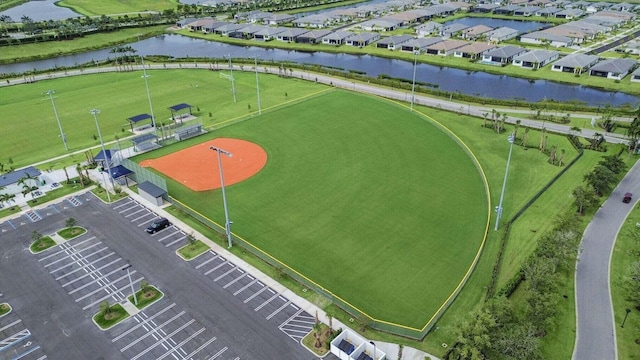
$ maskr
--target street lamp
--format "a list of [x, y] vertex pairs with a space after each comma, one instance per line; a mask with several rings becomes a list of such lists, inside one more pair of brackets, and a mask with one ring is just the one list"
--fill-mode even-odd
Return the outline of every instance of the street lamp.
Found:
[[[106, 165], [107, 165], [107, 170], [110, 178], [111, 186], [115, 189], [109, 161], [101, 134], [100, 128], [98, 122], [97, 114], [101, 111], [97, 109], [93, 109], [89, 111], [93, 116], [95, 121], [102, 150]], [[105, 181], [105, 188], [107, 195], [108, 201], [111, 202], [110, 194]]]
[[55, 90], [49, 90], [45, 92], [45, 94], [49, 95], [53, 108], [55, 116], [59, 129], [61, 138], [65, 147], [65, 150], [68, 151], [68, 146], [66, 140], [66, 136], [63, 131], [63, 130], [57, 111], [53, 97], [53, 95], [55, 92]]
[[497, 214], [495, 226], [495, 231], [497, 231], [499, 226], [499, 222], [502, 214], [503, 206], [502, 208], [508, 173], [512, 153], [513, 145], [515, 140], [513, 132], [508, 138], [510, 145], [508, 157], [505, 172], [502, 188], [499, 204], [496, 210]]
[[259, 80], [257, 66], [257, 54], [255, 57], [255, 71], [256, 79], [257, 97], [258, 106], [259, 116], [261, 113], [261, 104], [260, 97]]
[[624, 328], [624, 325], [626, 321], [627, 317], [631, 311], [632, 310], [628, 308], [624, 311], [626, 312], [622, 323], [621, 326], [621, 328]]
[[153, 110], [151, 98], [147, 79], [150, 75], [147, 74], [144, 62], [144, 58], [145, 57], [141, 56], [141, 60], [143, 71], [143, 75], [142, 77], [144, 78], [147, 95], [150, 109], [152, 120], [153, 125], [156, 138], [158, 138], [158, 132], [156, 124], [154, 112]]
[[217, 159], [219, 167], [219, 171], [223, 201], [224, 210], [225, 218], [225, 231], [227, 236], [228, 242], [228, 248], [232, 248], [232, 241], [231, 237], [230, 226], [233, 223], [229, 219], [227, 203], [225, 189], [224, 181], [223, 168], [221, 160], [221, 153], [232, 158], [233, 154], [227, 151], [214, 146], [212, 146], [209, 148], [217, 153]]
[[132, 266], [133, 265], [129, 264], [123, 268], [121, 269], [127, 271], [127, 274], [129, 281], [132, 293], [134, 300], [134, 304], [136, 305], [138, 304], [137, 297], [132, 281], [129, 270]]
[[414, 62], [413, 71], [412, 86], [411, 101], [410, 110], [413, 111], [413, 107], [415, 98], [415, 79], [416, 75], [417, 59], [417, 55], [419, 54], [419, 50], [414, 50], [413, 55], [414, 53]]
[[373, 360], [376, 360], [376, 345], [373, 341], [369, 341], [369, 343], [373, 345], [374, 349], [373, 356]]

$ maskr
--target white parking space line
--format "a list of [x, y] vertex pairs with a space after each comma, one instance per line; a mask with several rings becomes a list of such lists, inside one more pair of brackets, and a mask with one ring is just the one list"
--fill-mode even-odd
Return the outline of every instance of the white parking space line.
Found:
[[[67, 251], [67, 248], [62, 248], [62, 249], [44, 257], [37, 260], [40, 262], [44, 261], [59, 254]], [[73, 244], [76, 246], [83, 244], [88, 241], [95, 239], [93, 236], [80, 242]]]
[[261, 309], [274, 299], [280, 295], [277, 293], [274, 294], [274, 295], [257, 307], [253, 310], [257, 312], [258, 311]]
[[[57, 263], [62, 261], [67, 260], [76, 256], [82, 256], [83, 258], [87, 258], [94, 254], [98, 253], [109, 248], [105, 247], [104, 247], [88, 254], [84, 256], [80, 255], [82, 253], [81, 252], [92, 249], [92, 248], [101, 244], [101, 242], [97, 243], [89, 246], [79, 251], [73, 251], [76, 249], [65, 248], [65, 250], [64, 250], [68, 255], [46, 264], [43, 266], [46, 268]], [[73, 259], [74, 261], [73, 263], [69, 263], [71, 264], [75, 263], [75, 259]]]
[[163, 308], [162, 309], [162, 310], [156, 313], [152, 316], [142, 320], [139, 324], [131, 328], [119, 335], [113, 339], [112, 338], [112, 342], [115, 342], [125, 336], [134, 331], [138, 328], [145, 325], [156, 317], [162, 314], [172, 308], [177, 304], [173, 303], [168, 306]]
[[[120, 288], [114, 289], [116, 290], [107, 295], [84, 307], [83, 306], [83, 310], [86, 310], [98, 304], [108, 298], [113, 296], [114, 297], [119, 293], [120, 293], [124, 290], [129, 288], [130, 284], [126, 284]], [[142, 278], [137, 279], [132, 282], [133, 284], [137, 284], [139, 282], [144, 279], [144, 277], [140, 277]], [[109, 291], [105, 288], [100, 288], [106, 291]], [[79, 302], [79, 299], [74, 301]]]
[[292, 320], [298, 316], [299, 314], [303, 312], [302, 308], [301, 310], [300, 308], [299, 310], [286, 320], [278, 327], [281, 328], [286, 325]]
[[[132, 216], [141, 212], [146, 212], [150, 211], [148, 209], [143, 207], [138, 210], [126, 215], [123, 216], [126, 218]], [[132, 222], [134, 221], [133, 219]]]
[[[53, 270], [49, 271], [50, 274], [53, 274], [65, 268], [75, 265], [79, 265], [80, 267], [58, 278], [55, 278], [55, 280], [58, 280], [71, 274], [80, 270], [86, 269], [87, 267], [92, 265], [92, 264], [105, 259], [116, 254], [113, 251], [109, 253], [95, 260], [96, 261], [88, 262], [87, 259], [88, 257], [83, 258], [63, 266]], [[80, 261], [80, 260], [84, 260], [86, 264], [81, 266]], [[98, 253], [100, 252], [95, 252]]]
[[[170, 338], [188, 326], [189, 326], [195, 322], [194, 318], [188, 322], [184, 324], [163, 338], [163, 339]], [[155, 344], [149, 347], [148, 347], [142, 352], [138, 354], [129, 360], [136, 360], [141, 357], [145, 355], [146, 353], [150, 351], [158, 345], [160, 344], [160, 342], [156, 342]]]
[[185, 356], [186, 359], [190, 359], [195, 355], [206, 347], [218, 338], [214, 337], [204, 343], [199, 347], [190, 353]]
[[15, 356], [15, 357], [12, 358], [12, 360], [18, 360], [23, 358], [29, 354], [41, 348], [39, 347], [41, 346], [37, 345], [36, 346], [30, 349], [25, 352]]
[[[56, 282], [57, 281], [75, 273], [79, 271], [83, 270], [87, 273], [82, 277], [89, 275], [87, 276], [93, 276], [93, 270], [89, 269], [88, 271], [86, 267], [93, 266], [93, 263], [89, 263], [78, 268], [65, 274], [55, 278]], [[123, 259], [119, 257], [114, 260], [97, 269], [98, 270], [99, 270], [106, 266], [109, 266], [122, 260]], [[100, 261], [116, 253], [114, 252], [113, 252], [95, 261]]]
[[[175, 315], [171, 318], [167, 320], [163, 323], [155, 327], [150, 331], [143, 335], [135, 339], [135, 340], [119, 350], [123, 352], [127, 350], [138, 343], [143, 340], [147, 337], [151, 335], [153, 335], [159, 330], [167, 324], [173, 321], [181, 316], [185, 314], [185, 311], [181, 311], [181, 312]], [[195, 321], [196, 320], [192, 319], [191, 323]]]
[[171, 348], [170, 350], [171, 351], [164, 354], [160, 357], [155, 360], [161, 360], [165, 358], [166, 356], [170, 355], [178, 348], [182, 350], [181, 347], [185, 344], [190, 341], [201, 333], [206, 329], [204, 327], [199, 330]]
[[[121, 271], [121, 269], [117, 269], [112, 272], [108, 274], [102, 275], [96, 278], [92, 281], [77, 288], [67, 293], [70, 294], [70, 295], [83, 289], [89, 286], [96, 284], [100, 285], [98, 282], [103, 279], [117, 271]], [[110, 283], [115, 283], [127, 277], [129, 275], [123, 275], [123, 276], [113, 281], [107, 281], [107, 283], [112, 284]], [[136, 273], [136, 270], [134, 270], [129, 273], [132, 275]]]
[[216, 282], [222, 278], [235, 271], [236, 269], [237, 271], [237, 266], [234, 264], [229, 263], [232, 265], [232, 268], [221, 275], [214, 279], [214, 282]]
[[43, 360], [47, 358], [46, 354], [45, 356], [44, 354], [43, 356], [37, 359], [38, 360]]
[[23, 321], [20, 319], [19, 319], [15, 321], [1, 328], [0, 327], [0, 332], [1, 332]]
[[220, 356], [227, 350], [228, 350], [228, 347], [224, 346], [226, 347], [223, 348], [211, 357], [206, 360], [214, 360], [218, 358]]
[[[259, 280], [255, 279], [240, 289], [233, 293], [234, 296], [238, 295], [240, 293], [249, 287], [254, 284]], [[251, 277], [250, 275], [249, 277]]]
[[[150, 212], [148, 212], [140, 216], [130, 220], [132, 223], [135, 222], [142, 220], [146, 218], [151, 214], [153, 214]], [[146, 221], [141, 225], [145, 225], [147, 223]], [[146, 209], [147, 211], [149, 210], [147, 209]]]
[[248, 298], [243, 301], [243, 303], [247, 303], [264, 291], [268, 289], [268, 288], [266, 285], [259, 290]]
[[159, 243], [166, 239], [173, 236], [174, 234], [182, 232], [174, 226], [172, 226], [166, 229], [171, 229], [178, 230], [164, 236], [164, 237], [157, 239]]
[[223, 286], [223, 289], [225, 289], [232, 285], [246, 276], [249, 273], [244, 272], [242, 269], [236, 268], [237, 270], [241, 272], [241, 275], [237, 277], [228, 283]]
[[169, 247], [174, 245], [179, 242], [184, 241], [186, 238], [186, 236], [182, 236], [184, 237], [181, 237], [165, 245], [165, 247]]
[[[116, 210], [123, 207], [127, 206], [133, 203], [133, 204], [137, 205], [138, 203], [134, 200], [130, 198], [129, 201], [123, 202], [123, 203], [113, 207], [113, 208], [111, 209]], [[130, 206], [129, 208], [133, 207], [134, 206]]]
[[267, 315], [266, 320], [270, 320], [272, 318], [281, 311], [285, 308], [290, 304], [291, 304], [291, 301], [288, 301], [268, 316]]
[[[87, 272], [87, 273], [76, 278], [62, 285], [62, 287], [65, 287], [74, 283], [88, 276], [92, 275], [92, 272]], [[103, 269], [112, 265], [122, 259], [120, 258], [117, 259], [100, 267], [95, 269], [95, 271], [99, 271]], [[114, 270], [106, 275], [107, 276], [113, 274], [114, 272], [121, 271], [121, 268], [117, 268], [119, 269]]]
[[215, 259], [219, 257], [219, 255], [218, 254], [214, 254], [216, 255], [211, 258], [206, 260], [195, 267], [197, 269], [199, 269], [204, 266], [208, 263], [215, 260]]
[[209, 270], [204, 273], [204, 275], [207, 275], [211, 273], [221, 267], [225, 265], [226, 264], [230, 264], [229, 262], [225, 260], [224, 262]]

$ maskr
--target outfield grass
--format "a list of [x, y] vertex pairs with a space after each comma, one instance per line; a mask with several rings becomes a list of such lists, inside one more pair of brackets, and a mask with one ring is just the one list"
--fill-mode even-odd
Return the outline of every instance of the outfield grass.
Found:
[[[482, 179], [470, 158], [455, 142], [424, 119], [411, 115], [406, 109], [372, 98], [343, 91], [335, 91], [240, 124], [217, 131], [209, 137], [225, 136], [251, 140], [265, 148], [270, 159], [264, 169], [252, 178], [228, 188], [227, 194], [234, 232], [282, 262], [375, 318], [418, 328], [423, 327], [460, 282], [478, 251], [487, 220], [487, 203]], [[221, 202], [220, 191], [195, 193], [169, 180], [170, 193], [218, 222], [223, 218]], [[168, 148], [158, 152], [144, 155], [137, 160], [176, 150]], [[331, 112], [318, 112], [329, 107]]]
[[177, 0], [114, 0], [106, 1], [84, 0], [63, 0], [55, 4], [58, 6], [70, 8], [72, 10], [85, 16], [108, 15], [134, 13], [145, 11], [155, 11], [160, 12], [169, 9], [175, 9], [180, 2]]
[[[67, 153], [62, 142], [51, 102], [43, 93], [51, 88], [56, 90], [54, 101], [71, 152], [94, 146], [97, 155], [99, 144], [95, 122], [89, 111], [93, 108], [101, 109], [98, 119], [104, 141], [113, 143], [117, 135], [123, 147], [132, 144], [123, 138], [131, 135], [127, 118], [142, 113], [150, 113], [146, 90], [141, 71], [86, 75], [0, 88], [0, 125], [3, 131], [4, 140], [0, 144], [0, 162], [7, 164], [10, 157], [17, 168]], [[229, 81], [221, 78], [218, 72], [196, 69], [192, 70], [171, 70], [149, 71], [150, 77], [148, 81], [155, 115], [159, 122], [168, 123], [171, 113], [167, 108], [178, 103], [186, 102], [194, 106], [193, 110], [196, 115], [202, 115], [203, 124], [208, 127], [239, 116], [257, 113], [257, 99], [255, 73], [234, 72], [237, 102], [233, 102]], [[287, 101], [295, 101], [327, 87], [298, 79], [283, 80], [275, 75], [260, 74], [261, 103], [263, 111]], [[83, 153], [75, 156], [77, 162], [86, 161]]]

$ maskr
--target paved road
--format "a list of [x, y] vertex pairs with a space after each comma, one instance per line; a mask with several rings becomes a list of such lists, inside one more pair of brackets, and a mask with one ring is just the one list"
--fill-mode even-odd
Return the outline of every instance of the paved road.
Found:
[[620, 228], [637, 201], [632, 204], [621, 203], [622, 197], [625, 192], [631, 192], [636, 195], [636, 200], [640, 194], [640, 161], [636, 163], [597, 212], [585, 231], [583, 237], [576, 269], [575, 283], [576, 291], [577, 333], [573, 356], [573, 360], [590, 360], [617, 359], [616, 336], [610, 290], [610, 262], [614, 244]]

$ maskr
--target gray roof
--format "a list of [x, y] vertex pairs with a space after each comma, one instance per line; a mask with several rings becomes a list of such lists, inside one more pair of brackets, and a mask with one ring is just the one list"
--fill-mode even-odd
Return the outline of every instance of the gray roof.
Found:
[[375, 39], [379, 38], [380, 35], [378, 33], [368, 32], [364, 32], [360, 33], [357, 33], [353, 35], [348, 37], [348, 41], [354, 41], [369, 42]]
[[359, 24], [359, 26], [363, 28], [368, 27], [372, 27], [393, 28], [399, 26], [402, 22], [401, 20], [397, 20], [388, 18], [380, 18], [376, 19], [373, 19], [365, 21]]
[[402, 45], [403, 47], [424, 48], [433, 44], [443, 41], [441, 38], [418, 38], [416, 39], [410, 40], [403, 44]]
[[343, 40], [349, 37], [354, 35], [354, 33], [349, 31], [345, 31], [340, 30], [333, 32], [332, 32], [324, 37], [323, 39]]
[[403, 43], [413, 39], [415, 37], [408, 35], [393, 35], [395, 36], [391, 36], [383, 38], [379, 41], [376, 43], [381, 44], [392, 44], [394, 45]]
[[228, 23], [230, 24], [223, 25], [215, 29], [213, 29], [217, 32], [226, 32], [235, 31], [243, 28], [246, 27], [246, 24], [242, 24]]
[[259, 31], [260, 31], [266, 28], [266, 26], [264, 25], [246, 25], [246, 23], [244, 28], [238, 29], [238, 31], [244, 34], [250, 34], [252, 35]]
[[538, 63], [542, 63], [556, 56], [560, 53], [557, 51], [536, 49], [527, 52], [523, 54], [518, 55], [514, 57], [514, 60], [520, 60], [526, 62]]
[[584, 14], [584, 11], [579, 9], [566, 9], [561, 11], [555, 14], [556, 16], [561, 15], [576, 17], [578, 17]]
[[450, 34], [469, 28], [469, 26], [458, 23], [453, 23], [453, 24], [445, 26], [441, 28], [441, 32], [445, 34], [449, 33]]
[[148, 181], [139, 184], [138, 187], [141, 190], [149, 194], [155, 198], [160, 197], [166, 193], [167, 192], [163, 189]]
[[285, 31], [289, 29], [282, 27], [265, 27], [265, 28], [261, 30], [254, 33], [254, 35], [256, 35], [267, 36], [272, 37]]
[[559, 8], [555, 7], [544, 7], [546, 8], [542, 8], [537, 11], [536, 12], [537, 15], [542, 16], [547, 15], [551, 15], [561, 11]]
[[297, 37], [301, 35], [309, 32], [309, 30], [298, 28], [285, 28], [286, 30], [282, 32], [277, 34], [277, 37]]
[[490, 50], [489, 51], [485, 53], [485, 55], [490, 56], [505, 58], [507, 58], [515, 56], [527, 50], [524, 48], [512, 45], [508, 45], [506, 46]]
[[501, 27], [494, 30], [492, 30], [486, 33], [487, 36], [492, 37], [492, 36], [503, 37], [507, 35], [515, 34], [516, 36], [519, 32], [519, 31], [515, 29], [507, 27]]
[[16, 183], [28, 174], [32, 177], [38, 177], [41, 173], [39, 170], [32, 166], [26, 168], [17, 170], [4, 174], [0, 176], [0, 186], [7, 186]]
[[602, 61], [598, 63], [591, 68], [592, 71], [606, 72], [611, 73], [625, 73], [629, 71], [636, 65], [636, 61], [632, 59], [610, 59]]
[[559, 42], [572, 43], [573, 41], [571, 38], [564, 36], [543, 31], [535, 31], [537, 32], [532, 32], [521, 36], [521, 40], [523, 38], [527, 39], [546, 40]]
[[583, 68], [589, 66], [599, 59], [598, 55], [580, 54], [571, 54], [554, 62], [554, 65], [557, 65], [565, 67], [571, 67], [576, 68], [578, 67]]
[[331, 31], [326, 29], [321, 29], [323, 30], [314, 30], [306, 32], [303, 34], [298, 37], [300, 38], [304, 38], [319, 39], [331, 33]]

